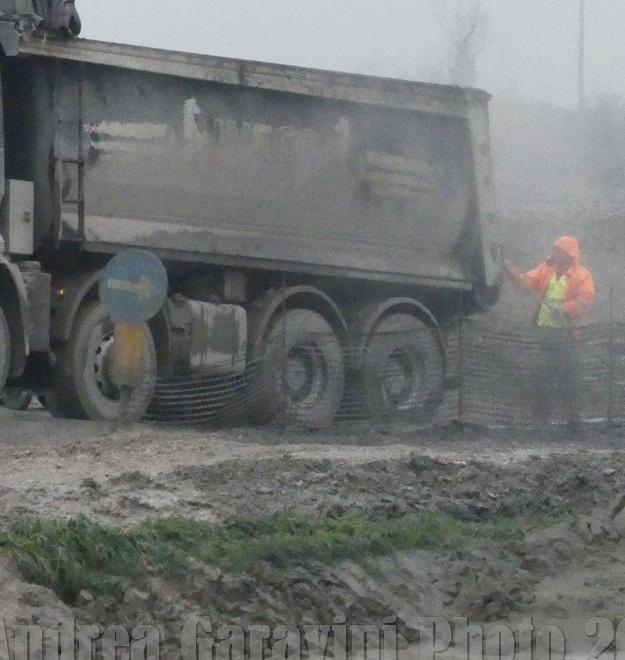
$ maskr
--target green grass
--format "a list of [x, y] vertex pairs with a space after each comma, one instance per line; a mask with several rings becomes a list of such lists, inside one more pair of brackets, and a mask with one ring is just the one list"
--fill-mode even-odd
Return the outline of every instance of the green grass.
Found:
[[411, 517], [380, 521], [354, 516], [335, 519], [324, 517], [310, 521], [287, 517], [275, 517], [259, 521], [239, 521], [220, 526], [184, 518], [159, 518], [129, 530], [123, 530], [102, 525], [84, 517], [67, 520], [25, 520], [0, 536], [0, 545], [14, 557], [25, 579], [52, 589], [66, 602], [73, 603], [82, 588], [95, 594], [116, 592], [121, 577], [141, 578], [150, 570], [158, 570], [173, 579], [182, 578], [201, 564], [217, 565], [226, 572], [245, 569], [264, 559], [278, 568], [301, 560], [310, 559], [331, 563], [346, 559], [360, 560], [370, 556], [387, 555], [397, 551], [458, 545], [472, 539], [512, 540], [522, 538], [530, 529], [555, 523], [555, 518], [501, 519], [493, 522], [465, 523], [445, 514], [434, 512]]

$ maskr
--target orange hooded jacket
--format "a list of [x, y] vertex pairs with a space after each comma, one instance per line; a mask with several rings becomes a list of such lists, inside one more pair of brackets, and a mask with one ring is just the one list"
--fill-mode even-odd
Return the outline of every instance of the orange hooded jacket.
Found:
[[[573, 265], [565, 274], [568, 281], [566, 296], [562, 308], [571, 319], [582, 319], [587, 313], [595, 298], [595, 292], [592, 274], [580, 264], [580, 251], [579, 244], [576, 238], [569, 236], [563, 236], [554, 243], [554, 247], [558, 247], [567, 253], [573, 260]], [[547, 261], [521, 276], [521, 282], [540, 296], [542, 300], [553, 275], [556, 274], [556, 269]]]

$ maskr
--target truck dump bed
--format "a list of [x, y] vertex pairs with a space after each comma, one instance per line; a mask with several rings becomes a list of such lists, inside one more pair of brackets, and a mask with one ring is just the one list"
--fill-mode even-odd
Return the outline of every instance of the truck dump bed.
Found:
[[45, 40], [34, 37], [22, 44], [19, 57], [8, 60], [3, 71], [5, 118], [8, 177], [35, 181], [35, 238], [38, 248], [80, 241], [86, 250], [106, 252], [125, 246], [146, 247], [167, 258], [404, 282], [466, 287], [491, 283], [495, 275], [493, 187], [488, 136], [487, 93], [478, 91], [164, 51], [83, 40]]

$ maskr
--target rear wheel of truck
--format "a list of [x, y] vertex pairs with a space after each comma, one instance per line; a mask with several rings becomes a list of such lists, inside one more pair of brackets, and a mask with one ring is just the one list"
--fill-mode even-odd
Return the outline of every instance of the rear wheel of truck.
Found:
[[263, 357], [250, 366], [251, 395], [251, 406], [254, 418], [260, 421], [269, 421], [279, 418], [313, 427], [325, 427], [331, 423], [339, 410], [345, 386], [344, 359], [340, 342], [330, 324], [318, 313], [304, 309], [293, 309], [278, 315], [264, 341]]
[[[57, 348], [56, 353], [57, 362], [53, 377], [53, 384], [45, 399], [47, 407], [55, 416], [97, 420], [115, 420], [119, 405], [119, 390], [111, 378], [111, 359], [114, 340], [114, 325], [100, 303], [90, 303], [78, 314], [70, 340]], [[147, 331], [144, 349], [144, 375], [141, 385], [133, 390], [129, 408], [129, 419], [136, 422], [143, 417], [148, 407], [155, 388], [157, 373], [156, 351], [151, 333]]]
[[429, 421], [441, 401], [444, 380], [442, 355], [435, 338], [430, 329], [418, 319], [407, 314], [395, 313], [383, 319], [368, 339], [362, 365], [362, 393], [364, 410], [373, 417], [387, 421]]

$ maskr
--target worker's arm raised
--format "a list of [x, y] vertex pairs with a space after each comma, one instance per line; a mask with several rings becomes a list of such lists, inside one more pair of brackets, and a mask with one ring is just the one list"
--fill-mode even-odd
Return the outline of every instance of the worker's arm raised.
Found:
[[541, 264], [536, 268], [526, 273], [524, 273], [514, 265], [504, 261], [504, 268], [509, 278], [515, 286], [526, 289], [538, 293], [542, 292], [544, 285], [546, 264]]

